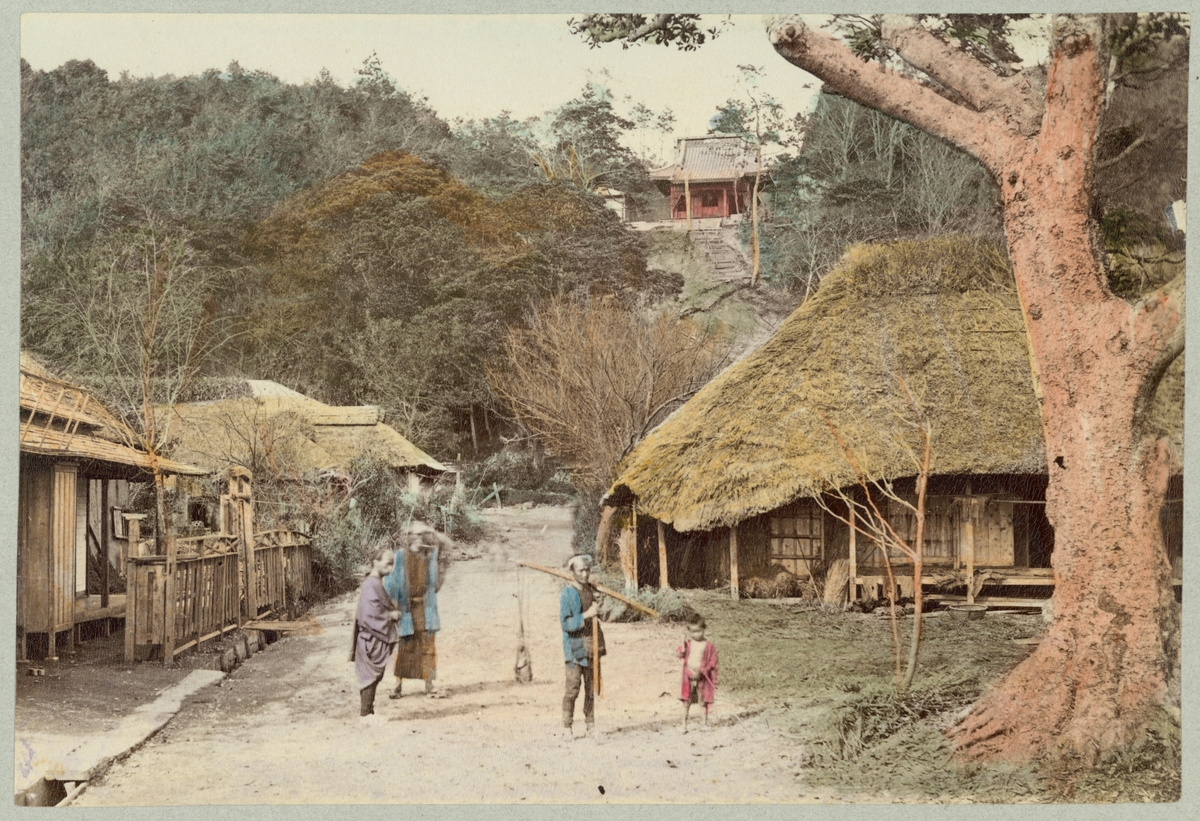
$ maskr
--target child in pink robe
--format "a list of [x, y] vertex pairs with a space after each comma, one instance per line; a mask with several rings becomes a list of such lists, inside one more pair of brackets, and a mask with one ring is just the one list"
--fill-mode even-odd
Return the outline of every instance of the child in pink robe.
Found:
[[717, 652], [714, 645], [705, 639], [706, 621], [695, 613], [688, 621], [689, 636], [681, 647], [677, 648], [677, 656], [683, 660], [681, 698], [683, 702], [683, 716], [682, 731], [686, 735], [690, 705], [703, 702], [705, 710], [705, 726], [708, 724], [709, 707], [714, 701], [719, 666]]

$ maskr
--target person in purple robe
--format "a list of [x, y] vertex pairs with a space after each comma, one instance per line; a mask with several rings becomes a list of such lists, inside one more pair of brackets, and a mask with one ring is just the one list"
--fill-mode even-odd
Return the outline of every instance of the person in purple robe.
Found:
[[391, 572], [395, 564], [395, 555], [386, 541], [374, 549], [371, 558], [371, 568], [361, 588], [355, 623], [350, 660], [354, 662], [356, 679], [360, 692], [360, 717], [373, 716], [376, 690], [385, 673], [386, 666], [397, 644], [396, 622], [401, 618], [401, 612], [385, 590], [382, 579]]

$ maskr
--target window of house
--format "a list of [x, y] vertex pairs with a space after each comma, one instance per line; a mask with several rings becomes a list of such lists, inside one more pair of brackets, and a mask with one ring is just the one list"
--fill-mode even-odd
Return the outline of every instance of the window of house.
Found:
[[703, 206], [709, 208], [716, 207], [718, 204], [718, 193], [714, 191], [703, 191], [701, 195], [702, 203]]
[[770, 517], [770, 561], [798, 575], [808, 575], [812, 561], [823, 557], [823, 517], [821, 509], [815, 505], [807, 505], [797, 512]]

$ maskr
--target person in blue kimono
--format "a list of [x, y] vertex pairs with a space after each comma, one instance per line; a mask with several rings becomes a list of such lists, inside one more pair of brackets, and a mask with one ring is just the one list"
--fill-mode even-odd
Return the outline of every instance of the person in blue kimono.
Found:
[[415, 522], [393, 537], [397, 547], [395, 567], [383, 580], [384, 588], [392, 599], [398, 603], [401, 614], [397, 628], [399, 637], [394, 672], [397, 682], [389, 698], [401, 698], [403, 679], [419, 679], [424, 681], [425, 692], [432, 697], [441, 697], [445, 694], [436, 688], [437, 666], [436, 633], [441, 627], [437, 603], [437, 593], [443, 583], [446, 551], [452, 544], [449, 538], [422, 522]]
[[574, 580], [560, 592], [560, 622], [563, 632], [563, 646], [565, 661], [565, 692], [562, 704], [563, 722], [563, 741], [573, 740], [573, 718], [580, 689], [584, 691], [583, 709], [587, 738], [595, 738], [593, 677], [596, 672], [593, 662], [605, 654], [603, 633], [596, 630], [599, 637], [597, 652], [593, 655], [593, 623], [598, 611], [598, 595], [590, 585], [591, 557], [582, 554], [571, 557], [566, 566]]

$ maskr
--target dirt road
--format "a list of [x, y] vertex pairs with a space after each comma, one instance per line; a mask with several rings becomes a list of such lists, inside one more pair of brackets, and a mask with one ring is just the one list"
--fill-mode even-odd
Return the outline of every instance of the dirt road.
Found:
[[446, 699], [426, 699], [418, 682], [405, 683], [413, 693], [393, 702], [381, 691], [375, 710], [388, 720], [376, 727], [361, 724], [352, 666], [347, 661], [355, 596], [346, 596], [316, 610], [324, 634], [283, 639], [253, 657], [220, 684], [197, 693], [164, 731], [109, 771], [81, 797], [80, 805], [232, 804], [236, 803], [451, 802], [777, 802], [815, 800], [801, 785], [796, 745], [774, 735], [752, 704], [738, 704], [729, 692], [718, 691], [714, 730], [679, 734], [679, 669], [673, 653], [683, 634], [678, 625], [612, 624], [605, 627], [609, 652], [604, 665], [605, 697], [597, 702], [597, 740], [559, 741], [564, 672], [556, 602], [562, 583], [541, 573], [522, 571], [534, 682], [520, 685], [512, 677], [518, 627], [518, 558], [558, 566], [570, 553], [570, 513], [557, 507], [489, 513], [497, 535], [486, 542], [482, 558], [453, 564], [438, 599], [443, 628], [438, 636], [439, 672]]

